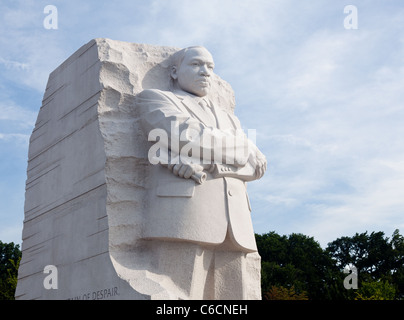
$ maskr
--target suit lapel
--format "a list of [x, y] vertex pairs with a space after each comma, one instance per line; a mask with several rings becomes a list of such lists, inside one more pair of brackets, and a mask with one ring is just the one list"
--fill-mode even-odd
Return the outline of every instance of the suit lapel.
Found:
[[175, 94], [182, 102], [182, 103], [191, 115], [192, 115], [200, 121], [207, 126], [214, 127], [216, 127], [216, 123], [214, 123], [210, 117], [206, 113], [198, 103], [190, 95], [182, 94], [176, 92]]
[[[182, 112], [185, 112], [190, 114], [197, 119], [207, 126], [217, 127], [217, 124], [212, 121], [211, 117], [207, 115], [200, 105], [195, 101], [195, 99], [188, 94], [184, 92], [175, 91], [177, 92], [170, 92], [177, 98], [182, 102], [180, 104], [176, 104]], [[229, 128], [238, 129], [241, 127], [239, 123], [236, 118], [232, 116], [223, 110], [217, 107], [210, 102], [213, 112], [217, 120], [219, 129], [227, 129]], [[174, 103], [174, 98], [170, 98], [171, 99]]]
[[230, 129], [228, 128], [238, 129], [238, 127], [236, 123], [233, 120], [230, 114], [229, 114], [222, 109], [217, 107], [211, 103], [211, 106], [217, 119], [219, 129]]

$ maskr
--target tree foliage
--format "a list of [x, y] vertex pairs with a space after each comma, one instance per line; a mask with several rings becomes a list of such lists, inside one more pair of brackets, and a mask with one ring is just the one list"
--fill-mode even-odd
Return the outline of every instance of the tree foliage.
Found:
[[386, 283], [390, 284], [394, 288], [396, 300], [404, 298], [404, 237], [400, 235], [399, 230], [395, 230], [391, 238], [385, 237], [384, 232], [377, 232], [356, 234], [352, 237], [342, 237], [330, 243], [327, 248], [327, 251], [339, 268], [343, 268], [346, 264], [354, 264], [358, 271], [359, 286], [367, 287], [372, 283], [376, 287]]
[[293, 287], [297, 294], [307, 291], [309, 299], [331, 299], [337, 296], [336, 291], [339, 291], [343, 285], [343, 278], [341, 273], [335, 265], [330, 256], [326, 254], [319, 244], [311, 237], [306, 236], [302, 234], [292, 234], [288, 236], [281, 236], [273, 232], [261, 235], [256, 235], [257, 244], [262, 261], [262, 284], [263, 296], [270, 291], [273, 286], [289, 289]]
[[4, 243], [0, 241], [0, 300], [14, 300], [14, 296], [17, 283], [18, 271], [19, 264], [21, 257], [21, 252], [19, 248], [19, 245], [15, 245], [13, 242], [9, 243]]
[[[397, 229], [390, 239], [384, 236], [384, 232], [377, 232], [356, 234], [352, 237], [341, 237], [332, 242], [324, 249], [311, 237], [300, 234], [292, 234], [288, 236], [282, 236], [274, 232], [260, 235], [256, 235], [257, 245], [262, 261], [262, 285], [263, 297], [274, 299], [276, 297], [287, 296], [286, 291], [293, 289], [296, 294], [307, 293], [308, 299], [364, 299], [368, 298], [377, 299], [404, 299], [404, 238]], [[358, 269], [359, 290], [346, 290], [343, 285], [344, 278], [348, 275], [343, 273], [343, 268], [348, 265], [353, 265]]]
[[361, 286], [355, 293], [355, 300], [393, 300], [396, 295], [396, 291], [394, 286], [387, 281], [374, 281], [370, 282], [362, 282]]
[[285, 288], [281, 286], [280, 287], [274, 286], [272, 286], [270, 290], [266, 293], [265, 292], [264, 298], [267, 300], [308, 300], [307, 292], [304, 291], [300, 293], [296, 293], [294, 286], [290, 288]]

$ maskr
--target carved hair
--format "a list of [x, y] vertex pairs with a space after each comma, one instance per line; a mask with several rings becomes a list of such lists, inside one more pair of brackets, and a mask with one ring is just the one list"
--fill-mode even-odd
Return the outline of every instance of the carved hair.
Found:
[[202, 46], [192, 46], [180, 50], [176, 52], [171, 56], [170, 69], [173, 67], [179, 68], [178, 67], [180, 66], [184, 59], [187, 51], [191, 49], [198, 48], [202, 48], [206, 50], [206, 48]]

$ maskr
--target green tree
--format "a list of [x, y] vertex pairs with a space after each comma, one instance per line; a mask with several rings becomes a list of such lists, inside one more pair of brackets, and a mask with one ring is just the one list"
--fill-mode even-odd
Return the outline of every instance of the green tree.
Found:
[[383, 276], [389, 273], [393, 266], [394, 260], [394, 256], [392, 248], [387, 238], [385, 238], [383, 232], [373, 232], [369, 235], [367, 232], [359, 234], [357, 233], [352, 237], [342, 237], [328, 244], [327, 250], [336, 262], [337, 266], [342, 269], [349, 264], [353, 264], [358, 269], [358, 273], [367, 276], [374, 280], [379, 279]]
[[392, 235], [391, 244], [393, 251], [394, 260], [393, 262], [391, 282], [395, 285], [396, 293], [396, 298], [400, 299], [404, 299], [404, 237], [400, 234], [397, 228]]
[[355, 300], [391, 300], [395, 299], [396, 293], [394, 286], [387, 281], [374, 281], [370, 282], [362, 282], [361, 286], [355, 293]]
[[18, 245], [16, 245], [12, 242], [13, 243], [4, 243], [0, 241], [0, 300], [14, 300], [14, 296], [17, 283], [18, 272], [18, 268], [21, 257], [21, 252]]
[[270, 290], [263, 297], [267, 300], [308, 300], [308, 298], [307, 293], [303, 291], [303, 292], [299, 294], [297, 294], [293, 285], [291, 288], [285, 288], [281, 286], [280, 287], [274, 286], [272, 286]]
[[385, 237], [383, 232], [377, 232], [356, 234], [352, 237], [341, 237], [328, 244], [327, 251], [334, 261], [336, 266], [341, 270], [347, 265], [352, 264], [357, 268], [358, 272], [359, 287], [363, 286], [369, 286], [369, 283], [383, 283], [387, 282], [393, 285], [397, 300], [404, 297], [404, 237], [400, 235], [399, 230], [395, 230], [390, 241], [389, 237]]
[[268, 293], [273, 287], [289, 289], [293, 288], [297, 295], [306, 292], [310, 299], [331, 299], [337, 297], [339, 292], [343, 292], [343, 281], [342, 274], [336, 267], [334, 262], [330, 257], [313, 238], [300, 234], [292, 234], [288, 236], [281, 236], [274, 232], [261, 235], [256, 235], [258, 250], [261, 256], [262, 264], [262, 286], [263, 296]]

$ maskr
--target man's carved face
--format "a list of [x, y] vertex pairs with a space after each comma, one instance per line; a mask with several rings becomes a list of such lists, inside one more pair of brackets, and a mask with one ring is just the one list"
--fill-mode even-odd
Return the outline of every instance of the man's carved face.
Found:
[[173, 67], [171, 75], [173, 79], [177, 81], [178, 86], [182, 90], [201, 97], [207, 95], [211, 85], [211, 77], [213, 74], [214, 62], [210, 53], [204, 47], [198, 47], [187, 50], [183, 60], [179, 67]]

